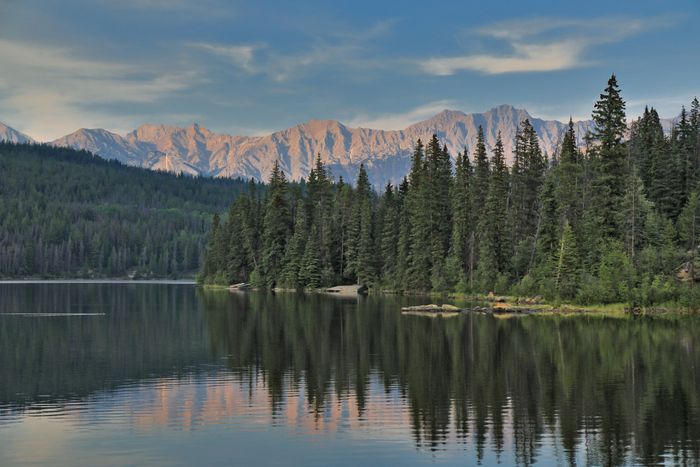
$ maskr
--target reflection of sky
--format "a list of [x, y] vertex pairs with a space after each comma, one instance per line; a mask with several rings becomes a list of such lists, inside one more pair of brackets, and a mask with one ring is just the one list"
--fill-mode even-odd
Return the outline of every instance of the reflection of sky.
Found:
[[[236, 465], [269, 464], [324, 465], [329, 463], [353, 465], [370, 460], [372, 464], [405, 465], [439, 462], [456, 463], [475, 463], [474, 425], [465, 441], [455, 438], [455, 427], [451, 426], [446, 440], [432, 452], [426, 448], [416, 449], [408, 404], [397, 387], [386, 388], [375, 373], [371, 376], [365, 409], [360, 411], [355, 393], [351, 391], [340, 397], [331, 390], [321, 410], [316, 412], [310, 404], [303, 384], [295, 388], [290, 378], [285, 381], [285, 399], [274, 417], [268, 387], [261, 375], [243, 379], [222, 370], [194, 376], [148, 380], [95, 394], [83, 401], [75, 401], [59, 406], [47, 404], [29, 408], [13, 421], [0, 424], [0, 465], [13, 465], [25, 462], [52, 465], [118, 465], [129, 464], [170, 465], [223, 464]], [[510, 412], [504, 414], [505, 438], [502, 452], [497, 457], [488, 438], [485, 446], [483, 464], [490, 465], [499, 461], [506, 466], [514, 463]], [[546, 431], [537, 458], [542, 463], [567, 461], [552, 431]]]

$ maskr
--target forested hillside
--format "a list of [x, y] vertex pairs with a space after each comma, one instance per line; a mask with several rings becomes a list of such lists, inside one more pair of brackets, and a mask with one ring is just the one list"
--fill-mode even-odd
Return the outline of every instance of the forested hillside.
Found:
[[243, 180], [192, 178], [125, 166], [117, 162], [104, 160], [87, 152], [44, 145], [0, 143], [0, 277], [177, 277], [192, 276], [200, 266], [213, 212], [224, 211], [246, 184]]
[[[458, 153], [454, 165], [446, 147], [435, 136], [425, 144], [416, 142], [410, 173], [399, 186], [387, 185], [380, 196], [371, 189], [367, 172], [361, 167], [356, 187], [334, 179], [319, 159], [303, 190], [291, 189], [278, 165], [274, 168], [265, 198], [254, 192], [236, 199], [224, 223], [216, 219], [200, 279], [214, 283], [250, 282], [261, 287], [315, 288], [337, 282], [369, 284], [375, 288], [409, 292], [448, 291], [543, 294], [551, 298], [589, 303], [627, 301], [648, 304], [681, 299], [696, 300], [694, 281], [679, 282], [678, 270], [688, 269], [685, 278], [694, 278], [700, 229], [700, 202], [697, 189], [700, 178], [700, 105], [695, 98], [688, 113], [684, 107], [670, 135], [665, 135], [657, 112], [650, 108], [628, 128], [624, 102], [614, 74], [592, 110], [593, 132], [577, 136], [571, 122], [558, 152], [549, 160], [540, 148], [534, 125], [524, 119], [515, 137], [512, 167], [507, 167], [501, 136], [489, 156], [481, 129], [473, 154]], [[576, 136], [585, 138], [585, 148], [579, 149]]]

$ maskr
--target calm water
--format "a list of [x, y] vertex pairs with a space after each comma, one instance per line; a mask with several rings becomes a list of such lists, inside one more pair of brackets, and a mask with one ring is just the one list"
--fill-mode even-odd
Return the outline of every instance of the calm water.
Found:
[[561, 465], [662, 463], [700, 465], [700, 319], [626, 320], [583, 317], [529, 317], [506, 319], [471, 314], [445, 320], [401, 315], [398, 307], [417, 300], [371, 297], [348, 301], [333, 297], [205, 292], [184, 284], [0, 284], [0, 465], [187, 465], [305, 465], [524, 464]]

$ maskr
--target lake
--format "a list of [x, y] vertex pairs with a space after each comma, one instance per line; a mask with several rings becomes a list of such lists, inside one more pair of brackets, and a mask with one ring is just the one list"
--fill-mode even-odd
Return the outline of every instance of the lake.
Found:
[[489, 315], [467, 314], [447, 319], [400, 315], [402, 305], [425, 303], [425, 299], [374, 296], [345, 299], [331, 296], [204, 291], [189, 284], [167, 283], [0, 283], [0, 466], [28, 465], [395, 465], [456, 464], [551, 465], [700, 464], [700, 318], [610, 318], [583, 316], [531, 316], [502, 319]]

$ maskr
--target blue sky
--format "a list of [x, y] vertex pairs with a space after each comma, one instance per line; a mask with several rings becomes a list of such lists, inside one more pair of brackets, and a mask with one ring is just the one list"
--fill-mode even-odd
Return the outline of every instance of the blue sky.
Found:
[[334, 1], [298, 2], [183, 0], [0, 0], [0, 120], [41, 140], [53, 139], [81, 127], [101, 127], [122, 133], [148, 122], [187, 125], [195, 121], [213, 130], [237, 134], [263, 134], [314, 118], [340, 120], [350, 125], [399, 129], [448, 108], [477, 113], [507, 102], [544, 118], [586, 118], [611, 72], [617, 73], [631, 115], [639, 113], [645, 104], [656, 106], [662, 116], [673, 116], [700, 91], [700, 0], [629, 1], [427, 2]]

